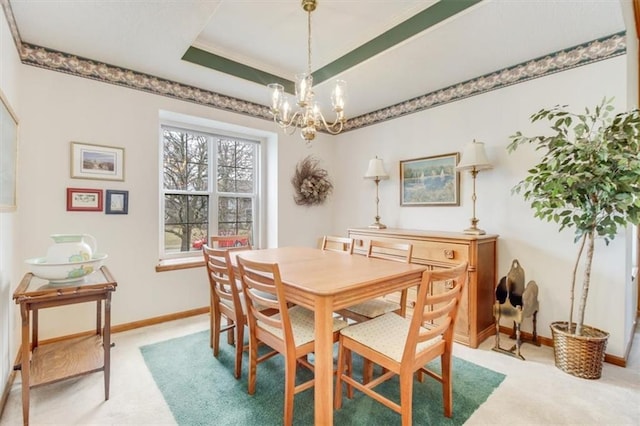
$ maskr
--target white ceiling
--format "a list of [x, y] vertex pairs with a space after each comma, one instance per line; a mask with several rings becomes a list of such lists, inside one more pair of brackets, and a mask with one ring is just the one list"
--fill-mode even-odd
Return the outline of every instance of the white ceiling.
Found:
[[[193, 46], [290, 80], [306, 69], [307, 17], [298, 0], [10, 0], [20, 37], [25, 42], [190, 85], [229, 96], [266, 105], [268, 100], [267, 88], [262, 85], [180, 59], [189, 47]], [[382, 108], [476, 77], [625, 30], [625, 21], [633, 26], [631, 0], [485, 0], [372, 57], [338, 75], [348, 83], [347, 119]], [[439, 0], [318, 0], [318, 7], [312, 14], [312, 69], [321, 68], [432, 5]], [[329, 80], [316, 86], [317, 99], [326, 105], [331, 84]]]

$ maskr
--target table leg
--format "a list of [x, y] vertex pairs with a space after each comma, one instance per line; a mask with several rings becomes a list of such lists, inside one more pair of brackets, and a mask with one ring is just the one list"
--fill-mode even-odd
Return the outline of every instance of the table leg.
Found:
[[317, 297], [315, 307], [315, 381], [314, 398], [315, 420], [315, 425], [329, 426], [333, 425], [333, 339], [332, 326], [333, 316], [331, 299], [327, 297]]
[[[110, 376], [110, 354], [111, 344], [110, 337], [111, 315], [111, 291], [108, 291], [105, 299], [105, 317], [103, 337], [104, 361], [105, 400], [109, 400]], [[98, 306], [101, 307], [100, 303]]]
[[36, 348], [39, 344], [38, 337], [38, 326], [39, 322], [38, 315], [38, 309], [33, 309], [31, 314], [33, 319], [32, 324], [32, 331], [31, 348], [32, 350]]
[[97, 306], [96, 313], [97, 311], [96, 326], [96, 334], [98, 335], [102, 335], [102, 329], [101, 331], [102, 323], [102, 305], [101, 300], [97, 300]]
[[22, 321], [21, 325], [22, 329], [21, 355], [20, 359], [21, 369], [21, 382], [23, 417], [23, 425], [29, 425], [30, 385], [30, 360], [29, 311], [25, 303], [21, 303], [20, 308]]

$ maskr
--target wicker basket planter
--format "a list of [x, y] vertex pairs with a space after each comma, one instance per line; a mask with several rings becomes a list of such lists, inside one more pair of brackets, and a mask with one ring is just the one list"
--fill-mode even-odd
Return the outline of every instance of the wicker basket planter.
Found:
[[565, 372], [578, 377], [588, 379], [599, 379], [601, 375], [609, 333], [589, 326], [583, 326], [583, 335], [579, 336], [568, 333], [568, 322], [553, 322], [550, 326], [552, 333], [554, 343], [555, 365], [560, 369]]

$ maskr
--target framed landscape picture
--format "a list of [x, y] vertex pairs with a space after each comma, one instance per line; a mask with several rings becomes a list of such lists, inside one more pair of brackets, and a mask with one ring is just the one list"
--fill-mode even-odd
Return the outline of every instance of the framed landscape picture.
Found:
[[114, 147], [81, 143], [75, 142], [71, 142], [71, 178], [124, 181], [124, 148]]
[[456, 206], [460, 205], [459, 194], [459, 173], [455, 170], [459, 160], [459, 152], [441, 155], [400, 161], [400, 193], [402, 206]]

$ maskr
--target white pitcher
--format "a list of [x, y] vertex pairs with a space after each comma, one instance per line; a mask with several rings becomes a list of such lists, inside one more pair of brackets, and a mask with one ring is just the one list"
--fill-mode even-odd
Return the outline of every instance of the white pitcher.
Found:
[[87, 234], [54, 234], [50, 236], [56, 243], [48, 248], [46, 258], [46, 262], [52, 264], [60, 264], [78, 262], [90, 260], [97, 250], [97, 243], [94, 236]]

